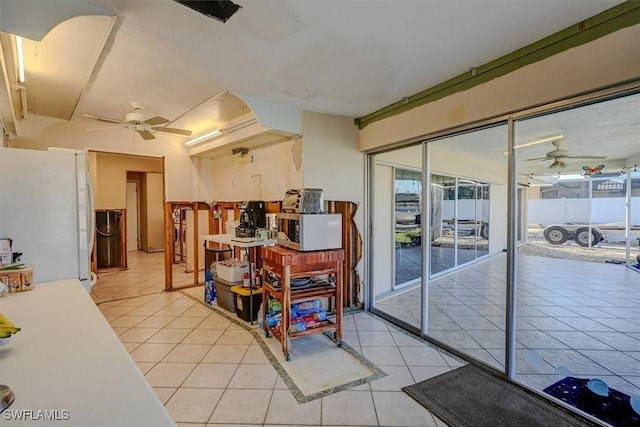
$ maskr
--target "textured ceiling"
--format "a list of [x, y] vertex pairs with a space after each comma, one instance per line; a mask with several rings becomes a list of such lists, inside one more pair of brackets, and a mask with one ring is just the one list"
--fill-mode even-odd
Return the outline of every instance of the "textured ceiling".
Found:
[[[309, 111], [356, 117], [360, 117], [547, 36], [620, 3], [616, 0], [511, 1], [377, 0], [326, 1], [316, 0], [294, 0], [236, 1], [243, 7], [225, 23], [212, 19], [171, 0], [94, 0], [85, 2], [110, 12], [114, 16], [93, 16], [73, 18], [57, 26], [41, 41], [27, 45], [27, 87], [29, 110], [36, 114], [75, 120], [87, 120], [82, 113], [122, 119], [131, 109], [129, 101], [143, 102], [147, 116], [160, 115], [191, 129], [196, 135], [206, 131], [212, 124], [204, 121], [198, 107], [223, 91], [247, 95]], [[212, 111], [209, 104], [206, 114], [222, 116], [229, 113]]]

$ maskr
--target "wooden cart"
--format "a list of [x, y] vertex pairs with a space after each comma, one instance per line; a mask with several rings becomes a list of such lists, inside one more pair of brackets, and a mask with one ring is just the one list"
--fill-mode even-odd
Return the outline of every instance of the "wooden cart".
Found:
[[[262, 247], [263, 277], [263, 320], [263, 328], [267, 337], [271, 334], [279, 340], [286, 360], [290, 360], [290, 340], [302, 336], [330, 331], [334, 331], [334, 338], [339, 347], [342, 343], [342, 313], [343, 307], [342, 284], [342, 273], [344, 257], [344, 251], [340, 249], [308, 252], [301, 252], [279, 246]], [[290, 332], [290, 309], [292, 303], [313, 300], [323, 298], [329, 298], [335, 306], [335, 321], [328, 320], [324, 321], [319, 325], [303, 331], [295, 332]], [[271, 327], [267, 324], [268, 301], [270, 297], [280, 301], [282, 308], [281, 320], [279, 325]], [[315, 286], [302, 289], [291, 289], [291, 278], [328, 276], [328, 280], [320, 282]], [[274, 286], [268, 279], [269, 272], [279, 278], [279, 287]]]

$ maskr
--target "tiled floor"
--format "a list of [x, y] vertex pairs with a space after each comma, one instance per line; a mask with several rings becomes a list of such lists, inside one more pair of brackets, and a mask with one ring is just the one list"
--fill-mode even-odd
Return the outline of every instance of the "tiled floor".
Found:
[[[110, 274], [106, 281], [101, 277], [92, 292], [94, 298], [106, 300], [99, 307], [178, 425], [191, 426], [287, 426], [445, 426], [402, 391], [401, 387], [418, 382], [460, 366], [464, 363], [429, 344], [415, 339], [367, 313], [358, 312], [344, 317], [344, 341], [385, 372], [387, 376], [363, 385], [301, 404], [297, 402], [250, 332], [245, 328], [246, 322], [232, 321], [181, 292], [164, 293], [162, 257], [138, 254], [130, 259], [132, 270]], [[323, 371], [332, 366], [316, 366]]]
[[[567, 376], [564, 367], [578, 377], [597, 377], [606, 381], [610, 386], [630, 395], [640, 394], [640, 274], [621, 265], [567, 260], [523, 255], [518, 257], [517, 330], [516, 370], [517, 379], [530, 386], [541, 389]], [[429, 335], [499, 369], [504, 370], [505, 326], [505, 296], [506, 256], [499, 256], [432, 281], [429, 286]], [[418, 327], [421, 303], [419, 287], [377, 302], [377, 308]]]
[[[112, 271], [99, 274], [97, 283], [92, 289], [91, 295], [94, 301], [98, 303], [137, 296], [155, 294], [161, 292], [165, 289], [164, 272], [164, 252], [146, 253], [142, 251], [132, 251], [127, 254], [129, 269], [122, 271]], [[173, 281], [174, 287], [193, 283], [193, 273], [185, 272], [185, 263], [173, 264]]]

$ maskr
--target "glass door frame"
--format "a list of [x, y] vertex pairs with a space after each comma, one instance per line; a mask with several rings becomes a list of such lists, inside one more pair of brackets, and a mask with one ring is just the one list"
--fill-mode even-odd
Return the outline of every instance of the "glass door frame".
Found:
[[[464, 133], [473, 132], [489, 127], [507, 123], [507, 166], [508, 172], [507, 193], [507, 274], [505, 280], [507, 296], [505, 331], [506, 343], [504, 372], [496, 370], [487, 365], [483, 365], [512, 381], [520, 383], [515, 380], [516, 319], [515, 306], [517, 283], [516, 249], [519, 242], [526, 241], [526, 230], [520, 230], [524, 233], [522, 241], [518, 239], [519, 216], [518, 189], [520, 188], [517, 177], [516, 158], [514, 150], [515, 138], [515, 122], [582, 106], [597, 103], [640, 92], [640, 80], [633, 81], [548, 103], [509, 114], [471, 123], [454, 128], [436, 132], [386, 147], [382, 150], [367, 152], [366, 191], [366, 214], [373, 211], [375, 196], [373, 181], [376, 155], [418, 143], [423, 145], [422, 156], [422, 206], [421, 225], [423, 230], [430, 230], [430, 215], [423, 214], [430, 211], [430, 202], [431, 174], [429, 148], [429, 143]], [[373, 218], [368, 217], [365, 232], [369, 242], [365, 250], [366, 260], [365, 279], [367, 284], [365, 300], [365, 309], [410, 331], [450, 352], [468, 360], [473, 358], [428, 335], [428, 296], [430, 276], [430, 246], [423, 243], [422, 260], [421, 297], [422, 302], [421, 325], [417, 328], [387, 314], [375, 307], [375, 295], [368, 289], [373, 288], [371, 271], [372, 255], [374, 251], [372, 238], [374, 230]]]

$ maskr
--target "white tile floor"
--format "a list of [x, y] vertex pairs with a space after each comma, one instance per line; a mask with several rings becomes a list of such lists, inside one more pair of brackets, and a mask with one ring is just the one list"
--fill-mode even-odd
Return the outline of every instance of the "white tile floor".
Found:
[[[181, 292], [164, 292], [162, 255], [138, 253], [128, 259], [132, 270], [108, 274], [104, 279], [100, 277], [92, 293], [100, 309], [170, 413], [179, 426], [303, 426], [445, 426], [439, 420], [401, 391], [402, 387], [448, 371], [464, 363], [429, 344], [419, 341], [367, 313], [358, 312], [344, 317], [344, 341], [385, 372], [388, 376], [363, 385], [302, 404], [297, 402], [250, 332]], [[330, 365], [316, 367], [322, 370], [331, 369]]]
[[[640, 394], [640, 279], [639, 273], [621, 265], [523, 255], [518, 255], [517, 326], [516, 379], [526, 385], [541, 390], [566, 376], [563, 371], [567, 369], [578, 377], [590, 378], [596, 376], [618, 391], [631, 395]], [[500, 370], [504, 370], [506, 299], [505, 281], [506, 273], [506, 257], [501, 255], [431, 281], [429, 293], [429, 335]], [[421, 289], [417, 288], [391, 296], [375, 304], [377, 308], [414, 326], [420, 327]]]

